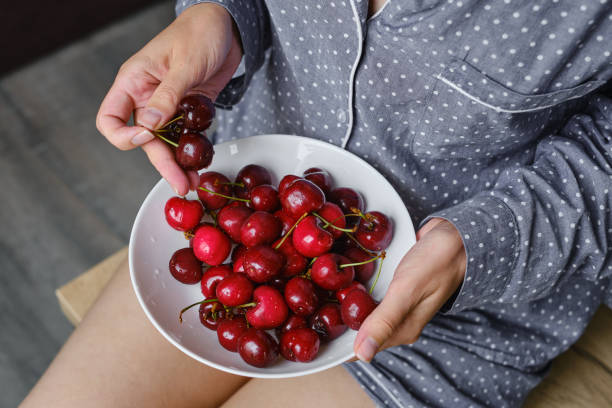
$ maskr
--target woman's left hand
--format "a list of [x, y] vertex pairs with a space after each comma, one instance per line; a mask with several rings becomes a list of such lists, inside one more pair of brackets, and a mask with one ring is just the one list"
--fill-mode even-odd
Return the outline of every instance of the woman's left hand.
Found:
[[354, 344], [355, 355], [361, 360], [369, 362], [379, 350], [400, 344], [413, 343], [418, 339], [423, 328], [459, 287], [463, 281], [466, 267], [466, 257], [463, 243], [458, 231], [449, 221], [434, 217], [417, 232], [417, 242], [405, 255], [398, 266], [385, 296], [382, 301], [363, 323], [359, 331]]

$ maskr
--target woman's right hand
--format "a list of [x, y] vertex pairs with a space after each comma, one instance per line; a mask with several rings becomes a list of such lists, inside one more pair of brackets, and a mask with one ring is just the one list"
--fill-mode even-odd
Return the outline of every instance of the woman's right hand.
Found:
[[[230, 15], [223, 7], [210, 3], [202, 3], [188, 8], [170, 25], [122, 65], [98, 112], [96, 123], [99, 131], [114, 145], [122, 151], [142, 146], [151, 162], [165, 179], [169, 182], [179, 195], [185, 195], [190, 187], [195, 188], [199, 182], [196, 171], [185, 172], [178, 165], [170, 148], [149, 131], [160, 127], [173, 117], [180, 99], [187, 93], [201, 93], [214, 100], [229, 81], [239, 65], [242, 54], [239, 35]], [[127, 122], [133, 114], [135, 126], [128, 126]]]

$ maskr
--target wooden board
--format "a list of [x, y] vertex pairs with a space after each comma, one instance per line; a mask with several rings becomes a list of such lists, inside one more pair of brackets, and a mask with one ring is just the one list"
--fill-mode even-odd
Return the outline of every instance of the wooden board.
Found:
[[94, 303], [106, 285], [122, 263], [126, 260], [128, 249], [129, 248], [125, 247], [60, 288], [55, 292], [62, 310], [66, 316], [71, 322], [75, 326], [79, 324], [89, 309]]

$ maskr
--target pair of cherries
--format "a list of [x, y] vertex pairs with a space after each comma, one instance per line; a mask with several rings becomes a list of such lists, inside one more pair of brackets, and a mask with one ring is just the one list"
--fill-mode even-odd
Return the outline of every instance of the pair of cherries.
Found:
[[[349, 327], [356, 330], [377, 305], [364, 286], [374, 275], [376, 260], [384, 258], [384, 251], [392, 239], [392, 223], [384, 214], [374, 211], [365, 213], [363, 197], [351, 188], [334, 188], [331, 176], [327, 171], [317, 168], [307, 169], [302, 176], [285, 175], [276, 188], [269, 172], [261, 166], [250, 164], [241, 169], [233, 182], [221, 173], [210, 171], [201, 174], [197, 201], [174, 196], [166, 202], [165, 213], [169, 226], [185, 233], [191, 245], [175, 252], [169, 263], [170, 273], [183, 284], [200, 284], [204, 300], [189, 306], [182, 311], [199, 304], [199, 316], [203, 325], [217, 332], [219, 343], [228, 350], [238, 352], [247, 363], [260, 367], [271, 365], [280, 353], [288, 360], [306, 362], [316, 358], [321, 342], [334, 340]], [[206, 213], [213, 222], [201, 221]], [[274, 329], [278, 341], [267, 331]], [[225, 263], [231, 252], [231, 262]]]
[[174, 118], [159, 129], [152, 131], [157, 137], [174, 147], [175, 158], [181, 169], [197, 171], [206, 168], [211, 164], [214, 154], [213, 145], [207, 137], [205, 131], [211, 124], [216, 112], [213, 102], [206, 96], [199, 94], [191, 94], [182, 98], [178, 106], [178, 111]]

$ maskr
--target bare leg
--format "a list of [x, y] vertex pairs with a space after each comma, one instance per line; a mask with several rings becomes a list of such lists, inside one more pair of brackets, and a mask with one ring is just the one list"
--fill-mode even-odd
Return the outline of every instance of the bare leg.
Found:
[[21, 407], [169, 407], [218, 407], [249, 379], [232, 375], [206, 366], [185, 355], [164, 339], [150, 323], [141, 309], [133, 292], [129, 277], [127, 262], [125, 262], [80, 325], [71, 336], [38, 383], [23, 402]]
[[224, 404], [222, 408], [262, 407], [275, 408], [329, 407], [340, 408], [346, 407], [357, 408], [374, 407], [374, 403], [366, 393], [343, 367], [335, 367], [319, 373], [301, 377], [274, 380], [256, 379], [251, 380], [241, 388]]

